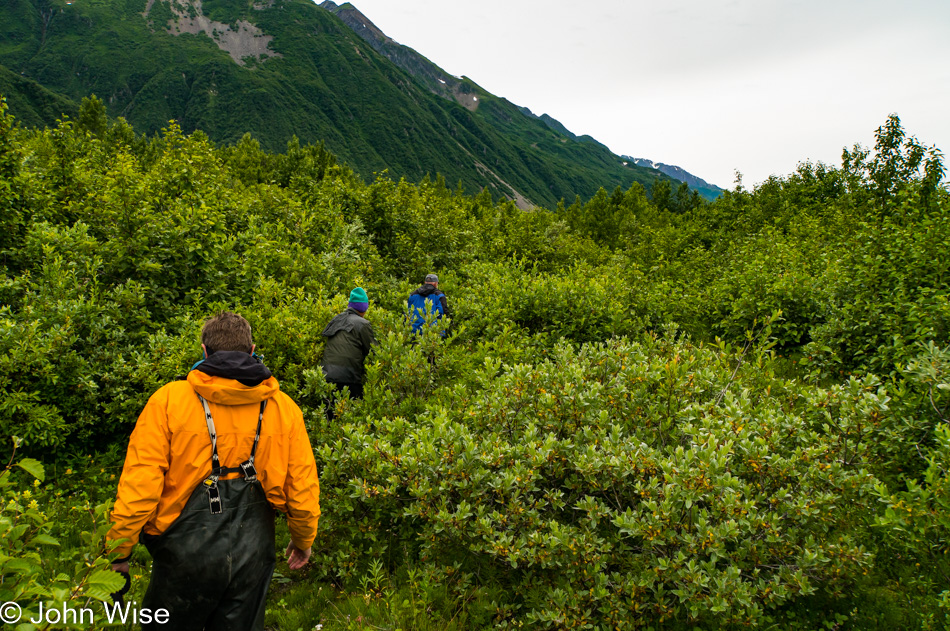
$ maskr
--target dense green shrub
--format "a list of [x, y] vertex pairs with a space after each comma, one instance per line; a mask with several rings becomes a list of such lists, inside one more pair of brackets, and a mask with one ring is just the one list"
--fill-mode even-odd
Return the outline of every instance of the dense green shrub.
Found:
[[[582, 624], [583, 618], [619, 628], [639, 628], [671, 621], [714, 626], [781, 620], [783, 605], [819, 588], [843, 595], [872, 561], [860, 540], [873, 504], [874, 477], [865, 468], [870, 428], [885, 408], [885, 398], [874, 379], [825, 390], [774, 377], [771, 355], [758, 353], [734, 372], [738, 356], [724, 348], [651, 341], [557, 348], [551, 359], [535, 365], [500, 365], [487, 358], [473, 385], [433, 397], [413, 418], [351, 414], [337, 437], [319, 448], [328, 503], [337, 509], [325, 519], [323, 545], [332, 570], [345, 576], [359, 573], [361, 559], [411, 560], [441, 569], [448, 584], [491, 583], [508, 587], [495, 622], [523, 620], [553, 629]], [[385, 388], [396, 389], [412, 372], [387, 377]]]
[[[70, 501], [44, 483], [45, 473], [43, 466], [35, 460], [23, 459], [16, 466], [36, 477], [28, 478], [8, 465], [0, 474], [0, 573], [4, 579], [0, 584], [0, 598], [4, 606], [4, 622], [19, 621], [18, 631], [54, 628], [90, 629], [90, 622], [105, 618], [103, 604], [112, 602], [110, 595], [124, 586], [125, 580], [111, 570], [105, 536], [111, 526], [108, 519], [111, 502], [93, 505], [88, 498], [76, 497]], [[28, 621], [38, 619], [41, 605], [48, 611], [68, 608], [78, 613], [62, 623], [35, 625]]]
[[502, 264], [479, 264], [466, 267], [460, 271], [459, 288], [454, 297], [456, 318], [467, 325], [469, 334], [478, 337], [490, 337], [498, 334], [509, 326], [515, 326], [528, 335], [541, 335], [553, 340], [565, 338], [579, 342], [598, 340], [641, 331], [643, 326], [621, 277], [615, 275], [615, 269], [608, 267], [596, 267], [580, 264], [551, 273], [541, 272], [532, 265], [515, 260]]
[[822, 307], [827, 301], [820, 283], [823, 261], [801, 245], [802, 230], [788, 236], [773, 229], [767, 229], [734, 245], [729, 254], [729, 262], [720, 280], [709, 288], [709, 301], [708, 316], [711, 329], [726, 339], [738, 339], [744, 331], [751, 330], [756, 322], [761, 322], [774, 313], [781, 312], [781, 318], [772, 328], [778, 347], [785, 350], [798, 348], [810, 341], [810, 330], [823, 321], [824, 315]]
[[[366, 185], [320, 146], [291, 142], [284, 154], [267, 153], [248, 136], [232, 147], [215, 147], [200, 131], [186, 136], [175, 122], [148, 139], [87, 101], [76, 119], [46, 130], [23, 130], [0, 111], [0, 435], [21, 437], [25, 452], [58, 471], [103, 450], [117, 459], [148, 395], [200, 359], [199, 331], [204, 318], [221, 309], [238, 310], [251, 320], [259, 352], [303, 410], [323, 475], [322, 561], [310, 572], [351, 589], [392, 580], [393, 594], [426, 583], [442, 604], [410, 605], [412, 621], [436, 609], [479, 626], [595, 627], [939, 628], [946, 616], [947, 351], [950, 296], [947, 280], [947, 191], [933, 180], [943, 169], [939, 154], [907, 141], [892, 123], [882, 127], [875, 155], [856, 149], [841, 168], [805, 164], [793, 175], [734, 190], [707, 205], [680, 191], [604, 190], [585, 202], [525, 212], [485, 191], [473, 198], [446, 187], [442, 178], [394, 182], [384, 173]], [[378, 344], [368, 363], [365, 399], [334, 395], [319, 369], [325, 324], [343, 309], [354, 285], [367, 288]], [[405, 299], [429, 271], [439, 273], [452, 316], [414, 337], [407, 330]], [[95, 506], [114, 491], [114, 480], [90, 474], [98, 483]], [[49, 535], [70, 505], [63, 499], [51, 522], [29, 533]], [[337, 423], [327, 424], [324, 406], [335, 405]]]

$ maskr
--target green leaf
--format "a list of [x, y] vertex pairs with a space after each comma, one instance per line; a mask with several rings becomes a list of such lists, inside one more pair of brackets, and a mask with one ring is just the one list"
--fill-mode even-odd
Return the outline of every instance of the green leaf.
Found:
[[37, 460], [29, 458], [25, 458], [17, 463], [17, 465], [41, 481], [45, 481], [45, 471], [43, 465]]
[[11, 529], [7, 535], [7, 541], [13, 541], [19, 539], [28, 531], [30, 525], [24, 524], [19, 524]]
[[27, 575], [36, 573], [40, 571], [39, 566], [24, 559], [13, 558], [6, 562], [3, 567], [3, 572], [13, 572]]
[[46, 545], [59, 546], [60, 544], [58, 540], [46, 534], [39, 534], [30, 541], [30, 545]]
[[125, 584], [125, 578], [120, 574], [109, 569], [110, 570], [99, 570], [93, 573], [89, 578], [87, 584], [87, 593], [88, 595], [101, 601], [106, 601], [110, 599], [112, 593], [119, 591]]

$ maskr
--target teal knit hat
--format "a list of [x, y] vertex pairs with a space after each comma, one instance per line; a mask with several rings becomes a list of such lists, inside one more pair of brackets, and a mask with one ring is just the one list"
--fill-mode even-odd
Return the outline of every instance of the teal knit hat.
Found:
[[365, 312], [368, 308], [368, 297], [364, 289], [360, 287], [357, 287], [352, 290], [349, 296], [349, 307], [361, 312]]

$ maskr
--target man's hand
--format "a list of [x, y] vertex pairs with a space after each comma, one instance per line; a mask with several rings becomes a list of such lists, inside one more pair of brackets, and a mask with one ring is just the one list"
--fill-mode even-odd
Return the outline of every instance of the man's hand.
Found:
[[131, 587], [131, 581], [129, 561], [123, 561], [112, 564], [112, 570], [122, 575], [125, 580], [123, 587], [118, 591], [111, 594], [112, 602], [118, 604], [123, 604], [125, 595], [127, 594]]
[[288, 565], [291, 570], [296, 570], [305, 566], [310, 558], [312, 548], [308, 547], [306, 550], [302, 550], [296, 547], [292, 541], [288, 545], [285, 554], [288, 561]]

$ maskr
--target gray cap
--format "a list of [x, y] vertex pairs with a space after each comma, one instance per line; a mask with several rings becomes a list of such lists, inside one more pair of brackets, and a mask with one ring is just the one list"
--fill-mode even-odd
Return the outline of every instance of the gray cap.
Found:
[[435, 283], [439, 282], [438, 276], [435, 274], [427, 274], [424, 281], [426, 283]]

